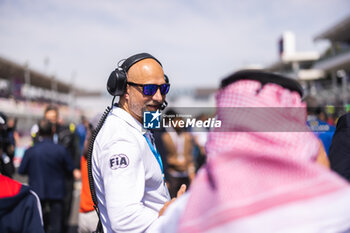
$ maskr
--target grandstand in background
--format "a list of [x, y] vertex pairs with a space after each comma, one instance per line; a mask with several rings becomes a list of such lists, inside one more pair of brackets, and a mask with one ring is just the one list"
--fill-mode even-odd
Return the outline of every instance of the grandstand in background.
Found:
[[83, 112], [76, 104], [76, 99], [80, 97], [99, 97], [102, 93], [82, 90], [77, 88], [70, 84], [57, 80], [54, 76], [50, 76], [29, 68], [27, 65], [21, 65], [0, 56], [0, 110], [9, 116], [15, 116], [18, 120], [18, 125], [17, 127], [19, 132], [25, 134], [29, 133], [30, 127], [42, 117], [45, 107], [49, 104], [54, 104], [58, 106], [60, 111], [60, 116], [63, 121], [72, 122], [78, 122]]
[[325, 40], [330, 43], [329, 47], [325, 52], [321, 54], [312, 51], [300, 52], [295, 50], [295, 38], [292, 32], [284, 32], [278, 44], [279, 50], [279, 59], [274, 63], [264, 68], [264, 70], [280, 73], [295, 79], [302, 85], [306, 95], [314, 96], [318, 101], [321, 106], [330, 106], [337, 107], [346, 111], [350, 111], [350, 95], [348, 95], [350, 88], [348, 84], [350, 75], [350, 16], [349, 16], [327, 29], [319, 35], [315, 36], [314, 41]]
[[313, 39], [316, 41], [325, 40], [329, 42], [330, 44], [329, 48], [322, 55], [320, 59], [316, 61], [313, 67], [316, 69], [320, 69], [324, 71], [325, 75], [328, 79], [329, 88], [325, 88], [317, 94], [324, 98], [329, 98], [335, 102], [344, 105], [349, 105], [350, 101], [350, 95], [348, 95], [350, 89], [348, 84], [350, 75], [350, 15], [318, 35]]

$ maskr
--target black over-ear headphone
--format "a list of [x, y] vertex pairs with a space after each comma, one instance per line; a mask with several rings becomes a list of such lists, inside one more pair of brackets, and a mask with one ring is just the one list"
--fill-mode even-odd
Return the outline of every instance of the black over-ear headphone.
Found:
[[[154, 57], [150, 54], [146, 53], [141, 53], [132, 56], [128, 58], [119, 66], [118, 62], [118, 67], [113, 71], [111, 73], [108, 80], [107, 85], [107, 89], [109, 93], [113, 96], [122, 96], [124, 93], [126, 89], [127, 81], [127, 73], [130, 68], [136, 63], [140, 61], [145, 59], [150, 58], [156, 61], [162, 66], [162, 64]], [[168, 84], [169, 82], [168, 77], [165, 75], [165, 80]]]

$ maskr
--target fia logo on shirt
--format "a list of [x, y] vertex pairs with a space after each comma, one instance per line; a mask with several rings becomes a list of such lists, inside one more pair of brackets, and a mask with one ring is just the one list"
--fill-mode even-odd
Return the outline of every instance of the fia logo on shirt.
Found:
[[115, 155], [111, 156], [110, 161], [110, 168], [114, 170], [120, 168], [124, 168], [128, 166], [129, 164], [129, 160], [127, 156], [123, 154], [117, 154], [119, 155]]
[[143, 112], [143, 127], [146, 129], [159, 129], [160, 127], [160, 122], [161, 122], [160, 118], [161, 114], [159, 110], [155, 111], [147, 111]]

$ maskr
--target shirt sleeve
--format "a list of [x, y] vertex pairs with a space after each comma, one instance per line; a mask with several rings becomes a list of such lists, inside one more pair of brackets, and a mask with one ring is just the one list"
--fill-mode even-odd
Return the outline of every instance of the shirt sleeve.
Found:
[[102, 158], [100, 162], [101, 174], [104, 181], [104, 185], [106, 205], [107, 212], [111, 223], [112, 230], [116, 232], [144, 232], [158, 217], [158, 212], [144, 205], [143, 199], [145, 191], [145, 170], [142, 158], [145, 148], [138, 144], [136, 139], [124, 136], [124, 138], [120, 139], [106, 148], [102, 150]]
[[43, 233], [45, 232], [43, 226], [41, 208], [40, 202], [38, 202], [38, 197], [31, 192], [27, 194], [26, 200], [21, 206], [21, 210], [22, 216], [21, 220], [23, 227], [24, 225], [25, 232], [34, 232]]

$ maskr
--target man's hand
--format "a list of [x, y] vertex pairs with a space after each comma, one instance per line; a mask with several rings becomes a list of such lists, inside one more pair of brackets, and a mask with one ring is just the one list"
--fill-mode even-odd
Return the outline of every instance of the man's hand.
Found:
[[177, 193], [177, 197], [175, 198], [178, 198], [183, 195], [186, 191], [187, 187], [185, 184], [182, 184], [180, 188]]
[[168, 207], [171, 204], [178, 198], [183, 195], [186, 192], [187, 186], [184, 184], [183, 183], [177, 193], [177, 197], [176, 198], [172, 198], [170, 201], [166, 202], [159, 212], [159, 217], [163, 215], [165, 211]]
[[74, 169], [73, 172], [73, 176], [75, 180], [80, 180], [81, 178], [81, 173], [79, 169]]

